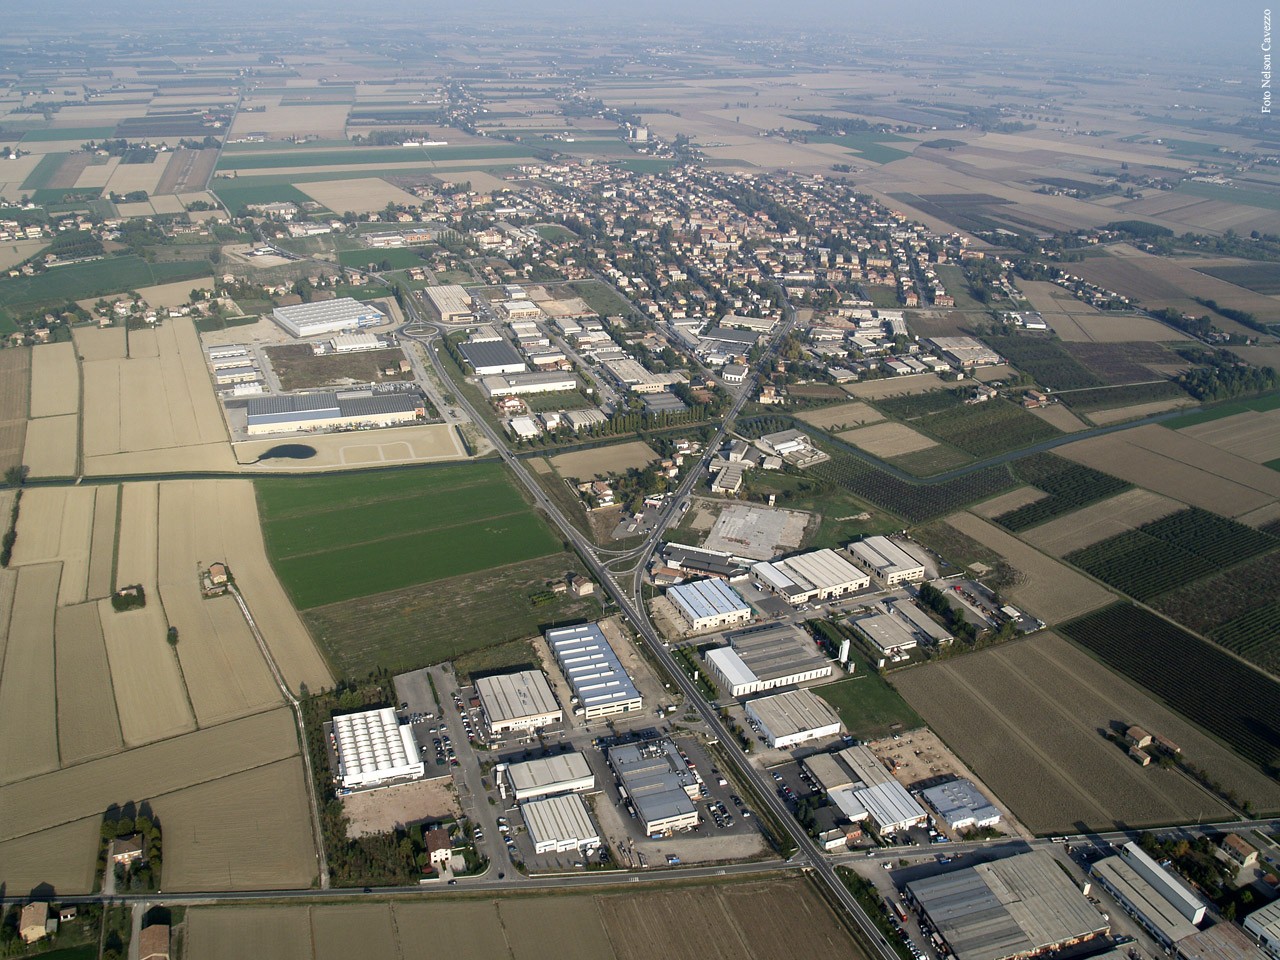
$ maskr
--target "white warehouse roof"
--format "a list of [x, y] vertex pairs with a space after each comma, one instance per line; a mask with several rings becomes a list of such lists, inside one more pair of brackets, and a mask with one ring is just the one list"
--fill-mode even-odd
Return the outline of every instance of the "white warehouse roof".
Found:
[[520, 808], [538, 853], [561, 852], [597, 846], [600, 842], [598, 832], [592, 823], [585, 804], [577, 793], [524, 802]]
[[642, 698], [616, 653], [596, 623], [546, 630], [545, 638], [580, 704], [589, 715], [624, 710], [639, 709]]
[[691, 623], [696, 623], [705, 619], [726, 616], [737, 613], [750, 614], [750, 607], [734, 590], [720, 579], [707, 579], [673, 586], [667, 592], [667, 596], [674, 601], [680, 610]]
[[594, 775], [586, 758], [577, 751], [510, 764], [505, 771], [518, 800], [592, 788], [595, 784]]
[[480, 678], [474, 683], [490, 723], [496, 726], [528, 718], [534, 718], [560, 712], [560, 708], [544, 675], [535, 669], [512, 674], [506, 674]]
[[869, 576], [830, 549], [821, 549], [782, 560], [756, 563], [751, 572], [777, 592], [789, 598], [801, 597], [832, 592], [841, 592], [869, 585]]
[[918, 572], [923, 576], [924, 566], [887, 537], [878, 535], [848, 544], [848, 550], [883, 577], [890, 577]]
[[296, 337], [303, 337], [380, 324], [388, 318], [376, 308], [349, 297], [273, 308], [273, 319]]
[[400, 777], [422, 776], [425, 768], [419, 756], [419, 749], [410, 727], [400, 725], [393, 709], [384, 709], [337, 716], [333, 720], [333, 732], [338, 758], [339, 774], [345, 787], [355, 787]]
[[819, 697], [807, 690], [795, 690], [747, 701], [746, 709], [765, 729], [774, 746], [786, 745], [834, 735], [841, 729], [840, 719], [832, 708]]

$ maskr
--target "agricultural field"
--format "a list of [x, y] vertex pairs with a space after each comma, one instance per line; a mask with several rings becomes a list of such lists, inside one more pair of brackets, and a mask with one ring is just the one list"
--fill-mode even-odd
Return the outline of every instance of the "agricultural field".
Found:
[[1132, 416], [1139, 416], [1165, 409], [1169, 409], [1180, 404], [1193, 405], [1195, 401], [1191, 398], [1174, 382], [1167, 380], [1155, 380], [1151, 382], [1099, 387], [1058, 393], [1056, 398], [1075, 412], [1089, 414], [1098, 411], [1145, 406], [1149, 404], [1161, 404], [1161, 406], [1134, 412]]
[[996, 516], [997, 523], [1014, 532], [1021, 531], [1120, 493], [1130, 488], [1130, 483], [1048, 453], [1039, 453], [1015, 462], [1013, 469], [1018, 477], [1048, 495]]
[[57, 709], [57, 731], [60, 761], [65, 765], [120, 752], [123, 744], [97, 603], [85, 603], [57, 608], [54, 646], [56, 665]]
[[1044, 632], [1035, 637], [897, 673], [893, 683], [938, 734], [1013, 811], [1028, 828], [1040, 835], [1091, 829], [1118, 829], [1230, 815], [1226, 807], [1180, 772], [1155, 765], [1142, 769], [1103, 735], [1119, 724], [1139, 724], [1182, 745], [1187, 759], [1199, 766], [1215, 762], [1214, 774], [1260, 800], [1280, 804], [1280, 788], [1220, 748], [1176, 716], [1054, 634]]
[[30, 394], [31, 351], [24, 349], [7, 349], [0, 352], [0, 472], [24, 462], [24, 444], [27, 427], [27, 413]]
[[6, 280], [0, 287], [0, 308], [11, 307], [26, 309], [119, 294], [122, 289], [135, 289], [164, 283], [208, 278], [212, 274], [208, 260], [148, 262], [137, 256], [125, 255], [84, 263], [63, 266], [56, 270]]
[[80, 386], [74, 345], [69, 342], [42, 345], [31, 349], [30, 378], [31, 382], [30, 417], [35, 418], [79, 413]]
[[931, 392], [954, 386], [943, 381], [936, 374], [929, 373], [906, 376], [895, 376], [846, 385], [843, 388], [846, 393], [858, 399], [876, 401], [886, 398]]
[[[559, 553], [544, 557], [495, 567], [426, 584], [307, 609], [302, 616], [338, 676], [363, 677], [378, 668], [398, 671], [440, 662], [540, 632], [546, 626], [600, 615], [600, 602], [596, 597], [579, 599], [564, 595], [548, 596], [546, 582], [564, 577], [570, 570], [583, 577], [587, 573], [573, 554]], [[379, 624], [377, 632], [367, 629], [371, 621]]]
[[[97, 851], [101, 836], [101, 813], [36, 833], [0, 842], [0, 882], [4, 885], [7, 895], [21, 897], [43, 885], [49, 885], [60, 895], [92, 893], [97, 869]], [[98, 957], [96, 948], [87, 960]]]
[[1065, 345], [1066, 351], [1097, 376], [1101, 383], [1111, 385], [1128, 384], [1151, 380], [1165, 375], [1170, 368], [1186, 366], [1186, 362], [1161, 343], [1149, 342], [1073, 342]]
[[[400, 348], [392, 348], [344, 354], [315, 355], [310, 344], [290, 344], [265, 348], [273, 370], [280, 379], [282, 389], [290, 391], [338, 385], [345, 386], [412, 380], [414, 376], [411, 371], [400, 373], [397, 366], [406, 357]], [[395, 375], [384, 374], [386, 368], [397, 368]]]
[[296, 183], [299, 190], [328, 209], [340, 214], [348, 212], [360, 213], [374, 213], [383, 209], [390, 203], [401, 204], [416, 204], [420, 201], [412, 194], [376, 177], [355, 178]]
[[29, 564], [59, 562], [63, 565], [57, 599], [60, 604], [80, 603], [86, 599], [90, 548], [95, 508], [95, 490], [87, 487], [35, 487], [24, 491], [17, 530], [18, 536], [11, 560], [12, 565], [20, 567]]
[[1280, 458], [1280, 408], [1266, 411], [1247, 411], [1208, 422], [1181, 428], [1183, 434], [1204, 442], [1233, 455], [1258, 463], [1267, 464]]
[[574, 960], [804, 960], [817, 956], [853, 960], [864, 956], [820, 894], [803, 878], [782, 878], [752, 881], [559, 896], [511, 896], [488, 900], [410, 901], [363, 905], [195, 907], [188, 914], [189, 934], [187, 960], [232, 960], [232, 945], [252, 940], [265, 960], [327, 960], [356, 952], [370, 960], [413, 960], [426, 957], [481, 956], [495, 960], [533, 960], [552, 955]]
[[657, 455], [645, 442], [637, 440], [624, 443], [608, 445], [591, 449], [558, 454], [549, 458], [554, 469], [562, 476], [582, 480], [589, 480], [597, 476], [613, 473], [625, 473], [629, 468], [641, 469], [658, 459]]
[[0, 674], [0, 725], [7, 733], [0, 741], [0, 782], [12, 782], [57, 769], [59, 760], [56, 727], [56, 690], [54, 654], [54, 614], [61, 571], [60, 563], [45, 563], [19, 569]]
[[1193, 506], [1066, 555], [1067, 561], [1137, 600], [1144, 602], [1224, 568], [1280, 547], [1280, 540], [1260, 531]]
[[1183, 505], [1160, 495], [1138, 488], [1130, 488], [1123, 492], [1072, 511], [1020, 533], [1022, 538], [1044, 552], [1059, 558], [1183, 509]]
[[884, 415], [868, 404], [858, 401], [854, 401], [800, 412], [796, 414], [796, 419], [823, 430], [844, 429], [851, 429], [868, 424], [883, 421]]
[[266, 545], [274, 567], [298, 609], [306, 609], [400, 589], [554, 553], [560, 547], [545, 524], [526, 503], [499, 463], [479, 463], [347, 476], [268, 479], [256, 481]]
[[857, 657], [855, 675], [810, 689], [834, 708], [849, 733], [862, 740], [876, 739], [904, 729], [914, 729], [922, 724], [920, 717], [903, 699], [899, 693], [864, 661]]
[[305, 446], [315, 452], [302, 461], [288, 457], [272, 457], [271, 452], [281, 446], [279, 438], [242, 441], [232, 445], [238, 462], [260, 472], [272, 470], [287, 474], [327, 471], [337, 468], [401, 466], [468, 459], [468, 454], [455, 427], [447, 424], [423, 424], [413, 426], [385, 428], [374, 431], [345, 432], [307, 436]]
[[839, 438], [881, 459], [888, 459], [938, 448], [937, 442], [904, 424], [891, 421], [885, 421], [839, 433]]
[[1198, 272], [1266, 296], [1280, 295], [1280, 267], [1273, 263], [1249, 263], [1229, 266], [1209, 266], [1194, 268]]
[[947, 518], [947, 524], [991, 550], [1019, 573], [1016, 582], [1003, 591], [1011, 602], [1051, 625], [1105, 605], [1114, 599], [1111, 593], [1057, 561], [1030, 547], [1003, 530], [972, 514], [958, 513]]
[[[1280, 686], [1276, 681], [1154, 614], [1123, 602], [1084, 616], [1063, 626], [1062, 633], [1232, 748], [1273, 778], [1280, 773], [1280, 743], [1271, 733], [1280, 727]], [[1242, 796], [1252, 798], [1256, 810], [1274, 810], [1280, 806], [1274, 791], [1261, 797], [1241, 789]], [[1211, 769], [1207, 762], [1196, 764]]]
[[1085, 366], [1058, 340], [1040, 336], [1022, 334], [1009, 336], [987, 336], [985, 342], [1019, 369], [1028, 374], [1040, 385], [1056, 390], [1086, 388], [1100, 386], [1105, 382]]

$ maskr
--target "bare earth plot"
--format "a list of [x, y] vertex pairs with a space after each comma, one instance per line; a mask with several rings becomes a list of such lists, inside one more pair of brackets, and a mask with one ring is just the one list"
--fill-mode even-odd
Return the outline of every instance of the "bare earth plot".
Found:
[[641, 440], [626, 443], [555, 455], [549, 459], [556, 471], [562, 476], [585, 480], [612, 472], [624, 472], [630, 468], [642, 468], [657, 459], [657, 454]]
[[416, 781], [376, 790], [354, 792], [342, 798], [343, 808], [348, 822], [347, 833], [350, 838], [405, 828], [409, 824], [430, 820], [439, 821], [455, 818], [462, 814], [450, 776]]
[[53, 649], [55, 608], [62, 565], [49, 563], [19, 569], [0, 681], [0, 729], [5, 733], [0, 739], [0, 781], [9, 782], [56, 769], [58, 765], [56, 698]]
[[1053, 404], [1049, 406], [1034, 409], [1030, 412], [1052, 426], [1067, 433], [1085, 429], [1087, 425], [1082, 421], [1065, 406], [1061, 404]]
[[1105, 436], [1090, 438], [1058, 448], [1057, 453], [1075, 461], [1109, 473], [1177, 500], [1229, 516], [1241, 516], [1280, 499], [1280, 473], [1227, 453], [1199, 440], [1156, 425], [1148, 425]]
[[26, 349], [7, 349], [0, 352], [0, 471], [22, 463], [30, 390], [31, 351]]
[[253, 943], [258, 956], [266, 960], [312, 960], [310, 908], [306, 906], [276, 906], [264, 907], [246, 906], [229, 909], [193, 909], [188, 914], [187, 956], [193, 960], [243, 960], [245, 943]]
[[74, 345], [69, 342], [34, 346], [31, 355], [31, 387], [30, 416], [34, 418], [78, 413], [79, 409], [80, 392], [79, 377]]
[[937, 375], [929, 373], [905, 376], [897, 376], [846, 385], [842, 388], [853, 397], [872, 400], [924, 392], [956, 385], [941, 380]]
[[113, 589], [112, 576], [115, 554], [116, 532], [120, 487], [116, 485], [104, 485], [97, 488], [94, 512], [94, 523], [91, 538], [90, 559], [86, 589], [87, 599], [99, 599], [109, 596]]
[[1090, 505], [1022, 532], [1021, 537], [1044, 552], [1060, 558], [1072, 552], [1183, 509], [1184, 505], [1161, 495], [1137, 487], [1110, 498]]
[[76, 476], [79, 438], [79, 416], [72, 414], [31, 420], [26, 426], [25, 442], [21, 454], [21, 462], [28, 466], [32, 478], [61, 477]]
[[124, 741], [130, 747], [174, 736], [194, 729], [195, 725], [177, 658], [166, 639], [168, 626], [157, 589], [147, 586], [148, 602], [144, 608], [120, 612], [114, 611], [109, 600], [99, 601], [99, 610]]
[[[335, 467], [369, 466], [373, 467], [393, 464], [458, 460], [467, 458], [466, 450], [460, 441], [455, 427], [445, 424], [426, 424], [418, 426], [396, 427], [379, 430], [306, 436], [301, 438], [254, 440], [234, 444], [234, 455], [240, 465], [252, 465], [255, 471], [272, 470], [288, 473], [331, 469]], [[282, 458], [258, 459], [285, 442], [304, 444], [315, 449], [315, 456], [305, 460]]]
[[399, 956], [392, 924], [391, 906], [385, 903], [377, 904], [345, 904], [311, 912], [312, 936], [316, 960], [343, 960], [355, 956], [376, 960], [398, 960]]
[[0, 843], [0, 882], [9, 896], [24, 896], [38, 886], [48, 884], [60, 895], [91, 893], [94, 883], [102, 818], [100, 814], [38, 833]]
[[821, 429], [842, 428], [852, 428], [870, 423], [875, 423], [886, 419], [879, 411], [865, 403], [855, 401], [818, 408], [796, 414], [796, 418]]
[[1210, 444], [1226, 452], [1257, 463], [1264, 463], [1280, 458], [1280, 409], [1262, 412], [1249, 411], [1182, 429], [1180, 433]]
[[1109, 591], [1057, 561], [1028, 546], [994, 525], [972, 514], [958, 513], [946, 518], [947, 524], [991, 549], [1008, 561], [1022, 575], [1021, 582], [1005, 591], [1012, 602], [1049, 624], [1073, 618], [1112, 602], [1116, 598]]
[[349, 211], [357, 213], [370, 213], [385, 209], [388, 203], [402, 204], [414, 204], [420, 201], [415, 196], [376, 177], [342, 180], [322, 181], [297, 184], [298, 189], [310, 196], [328, 209], [340, 214]]
[[[1135, 826], [1229, 816], [1225, 805], [1178, 771], [1139, 766], [1102, 735], [1118, 723], [1137, 723], [1182, 742], [1167, 732], [1174, 718], [1133, 689], [1124, 692], [1133, 696], [1114, 702], [1097, 688], [1095, 674], [1074, 670], [1081, 655], [1054, 634], [1043, 634], [966, 657], [902, 672], [894, 678], [895, 685], [928, 722], [1036, 834]], [[1114, 692], [1114, 681], [1101, 689]], [[1181, 733], [1186, 724], [1173, 723]]]
[[1048, 494], [1032, 486], [1023, 486], [985, 501], [971, 508], [971, 512], [985, 519], [991, 519], [1021, 507], [1045, 498]]
[[169, 890], [283, 889], [309, 886], [317, 875], [316, 853], [312, 837], [310, 814], [301, 760], [294, 756], [159, 797], [152, 805], [165, 830], [164, 889]]
[[109, 755], [122, 750], [123, 743], [97, 604], [85, 603], [58, 609], [55, 624], [55, 646], [59, 753], [63, 765]]
[[886, 459], [933, 448], [938, 446], [937, 442], [904, 424], [889, 421], [842, 432], [838, 436], [842, 439], [870, 453], [874, 456]]
[[1133, 405], [1088, 411], [1087, 416], [1095, 425], [1107, 425], [1128, 420], [1132, 420], [1175, 409], [1195, 406], [1196, 402], [1191, 397], [1174, 397], [1168, 399]]

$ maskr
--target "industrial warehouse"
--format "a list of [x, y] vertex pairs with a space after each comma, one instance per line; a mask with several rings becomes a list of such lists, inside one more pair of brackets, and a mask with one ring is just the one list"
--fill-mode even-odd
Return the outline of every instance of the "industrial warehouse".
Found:
[[461, 285], [428, 286], [422, 292], [440, 317], [442, 322], [449, 323], [469, 322], [475, 318], [471, 297]]
[[1109, 925], [1047, 852], [1035, 851], [908, 883], [906, 892], [958, 960], [1008, 960], [1036, 955], [1108, 934]]
[[684, 620], [689, 632], [697, 632], [749, 621], [752, 616], [751, 608], [726, 581], [712, 578], [677, 585], [668, 589], [666, 595]]
[[928, 814], [904, 786], [895, 780], [868, 746], [856, 745], [832, 754], [818, 754], [804, 759], [803, 764], [833, 804], [853, 823], [870, 821], [881, 835], [891, 835], [927, 822]]
[[751, 567], [752, 580], [760, 588], [775, 593], [793, 606], [840, 597], [869, 586], [871, 577], [830, 549], [822, 549], [780, 560], [758, 562]]
[[820, 740], [838, 735], [842, 729], [840, 719], [827, 703], [808, 690], [797, 690], [747, 701], [745, 707], [747, 715], [760, 725], [771, 748], [784, 749], [814, 740]]
[[495, 735], [515, 730], [531, 731], [563, 720], [563, 713], [544, 675], [535, 669], [523, 672], [478, 678], [475, 683], [482, 711], [491, 732]]
[[534, 372], [510, 373], [484, 377], [481, 381], [481, 388], [487, 399], [493, 400], [513, 396], [534, 395], [544, 393], [574, 391], [578, 386], [578, 381], [572, 373], [550, 372]]
[[707, 650], [705, 660], [714, 678], [731, 697], [740, 697], [781, 687], [789, 686], [832, 675], [832, 665], [818, 651], [810, 637], [802, 629], [783, 623], [773, 623], [741, 630], [724, 635], [730, 646]]
[[367, 427], [381, 427], [411, 423], [425, 416], [425, 403], [421, 396], [410, 392], [341, 394], [330, 392], [254, 397], [247, 400], [247, 435], [254, 436], [288, 432]]
[[514, 347], [500, 338], [473, 340], [460, 344], [458, 350], [477, 375], [482, 377], [494, 375], [521, 373], [526, 371], [527, 367]]
[[522, 802], [520, 809], [534, 844], [535, 853], [565, 852], [580, 850], [587, 851], [600, 845], [600, 838], [582, 798], [575, 793]]
[[875, 666], [882, 667], [888, 662], [908, 659], [910, 651], [922, 643], [934, 646], [942, 646], [952, 642], [954, 637], [909, 600], [888, 600], [875, 612], [849, 620], [880, 652]]
[[275, 322], [297, 339], [338, 333], [381, 324], [387, 321], [386, 315], [376, 308], [348, 297], [308, 303], [274, 308], [272, 315]]
[[512, 764], [500, 764], [495, 772], [504, 777], [517, 801], [593, 789], [596, 783], [594, 774], [584, 756], [576, 751]]
[[977, 828], [995, 827], [1001, 820], [1001, 812], [967, 779], [955, 779], [923, 790], [921, 795], [946, 823], [951, 830], [956, 831]]
[[544, 634], [546, 641], [571, 688], [583, 716], [589, 720], [621, 713], [637, 712], [642, 709], [642, 698], [611, 645], [597, 624], [592, 623], [549, 630]]
[[854, 561], [883, 581], [887, 586], [903, 582], [917, 582], [924, 579], [925, 571], [922, 564], [887, 537], [876, 535], [849, 544], [847, 548]]
[[343, 787], [349, 789], [372, 786], [389, 780], [421, 777], [426, 769], [419, 755], [419, 747], [409, 726], [400, 724], [393, 709], [385, 708], [353, 714], [335, 716], [332, 723], [332, 745], [337, 753], [338, 777]]
[[623, 798], [630, 801], [647, 834], [652, 836], [695, 827], [699, 820], [692, 798], [699, 793], [700, 783], [672, 740], [664, 739], [614, 746], [608, 752], [608, 761], [619, 780], [619, 791]]
[[1143, 851], [1136, 842], [1131, 841], [1120, 848], [1120, 853], [1093, 863], [1089, 872], [1116, 900], [1134, 918], [1163, 946], [1170, 947], [1197, 932], [1197, 925], [1204, 920], [1208, 905], [1184, 883]]

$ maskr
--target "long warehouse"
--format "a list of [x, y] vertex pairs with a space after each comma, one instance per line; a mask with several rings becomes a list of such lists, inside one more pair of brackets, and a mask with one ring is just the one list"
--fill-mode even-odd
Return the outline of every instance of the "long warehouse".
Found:
[[504, 774], [517, 801], [594, 789], [595, 777], [586, 758], [577, 751], [499, 766], [498, 772]]
[[827, 703], [808, 690], [796, 690], [750, 700], [745, 705], [746, 714], [756, 721], [762, 729], [771, 748], [786, 749], [799, 744], [824, 739], [838, 735], [843, 728], [839, 717]]
[[578, 794], [569, 794], [530, 801], [521, 804], [520, 809], [534, 844], [535, 853], [566, 852], [578, 850], [589, 850], [600, 845], [599, 832], [592, 822], [585, 803]]
[[741, 697], [768, 690], [793, 685], [828, 676], [832, 673], [831, 663], [819, 653], [811, 638], [801, 629], [784, 623], [770, 623], [733, 632], [726, 635], [730, 646], [711, 649], [706, 654], [705, 660], [715, 679], [731, 697]]
[[887, 537], [876, 535], [849, 544], [847, 548], [854, 560], [889, 585], [905, 582], [916, 582], [924, 579], [925, 570], [922, 564]]
[[840, 597], [869, 586], [871, 577], [830, 549], [822, 549], [772, 562], [765, 561], [754, 564], [751, 569], [753, 582], [759, 587], [777, 594], [793, 606]]
[[624, 668], [617, 654], [597, 624], [593, 623], [547, 630], [544, 636], [576, 698], [585, 718], [589, 720], [621, 713], [639, 712], [643, 707], [642, 697]]
[[668, 589], [666, 595], [687, 623], [689, 631], [696, 632], [748, 621], [752, 615], [751, 607], [723, 580], [712, 578], [677, 585]]
[[256, 436], [278, 433], [373, 426], [381, 427], [415, 422], [425, 415], [425, 404], [419, 395], [401, 392], [372, 395], [346, 396], [329, 392], [253, 397], [247, 402], [247, 435]]
[[421, 777], [425, 770], [411, 726], [400, 724], [393, 708], [336, 716], [333, 720], [333, 741], [338, 763], [338, 775], [343, 786], [348, 789], [375, 785], [388, 780]]
[[387, 320], [386, 315], [376, 308], [346, 296], [346, 298], [276, 307], [272, 314], [274, 321], [296, 338], [310, 337], [337, 333], [380, 324]]
[[646, 833], [652, 836], [697, 826], [699, 816], [691, 798], [701, 789], [698, 779], [670, 739], [625, 744], [610, 748], [607, 755], [609, 763], [618, 778], [623, 796], [631, 801]]

